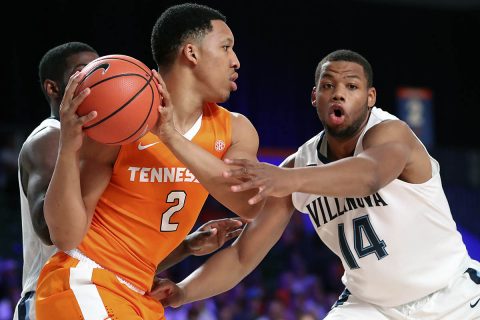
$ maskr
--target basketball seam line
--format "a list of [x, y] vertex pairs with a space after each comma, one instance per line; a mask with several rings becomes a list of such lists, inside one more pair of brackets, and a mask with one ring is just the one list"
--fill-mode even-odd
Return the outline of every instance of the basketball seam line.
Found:
[[[88, 126], [84, 127], [84, 130], [87, 130], [96, 126], [102, 123], [110, 118], [122, 110], [142, 92], [150, 83], [153, 77], [153, 73], [150, 78], [142, 88], [124, 104], [113, 112], [107, 116], [95, 123]], [[147, 79], [137, 74], [128, 74], [131, 75], [136, 75], [141, 77], [147, 80]], [[110, 79], [122, 76], [124, 75], [120, 75], [114, 77], [108, 78]], [[102, 82], [106, 81], [109, 79], [105, 79], [101, 81]], [[101, 82], [98, 82], [93, 87]]]

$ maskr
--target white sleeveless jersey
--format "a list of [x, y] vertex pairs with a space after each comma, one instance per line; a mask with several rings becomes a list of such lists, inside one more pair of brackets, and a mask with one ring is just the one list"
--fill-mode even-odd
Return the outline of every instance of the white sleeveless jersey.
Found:
[[[352, 294], [367, 302], [387, 307], [398, 306], [418, 299], [446, 286], [451, 279], [460, 272], [465, 271], [464, 267], [469, 258], [465, 246], [452, 218], [449, 206], [442, 187], [438, 162], [430, 156], [432, 165], [432, 178], [425, 183], [413, 184], [396, 179], [372, 195], [361, 198], [338, 198], [294, 192], [292, 199], [296, 209], [308, 215], [320, 238], [342, 261], [345, 271], [342, 281]], [[321, 154], [323, 131], [298, 149], [294, 167], [321, 166], [329, 161]], [[375, 125], [385, 120], [398, 118], [374, 106], [367, 124], [356, 145], [354, 156], [363, 151], [362, 143], [365, 132]]]
[[[25, 191], [22, 186], [19, 169], [18, 174], [20, 197], [22, 227], [23, 249], [23, 264], [22, 287], [22, 298], [28, 291], [35, 291], [40, 271], [45, 263], [56, 251], [56, 246], [46, 246], [36, 234], [33, 228], [29, 206]], [[32, 132], [23, 144], [28, 142], [40, 131], [48, 127], [60, 128], [60, 123], [58, 120], [49, 118], [45, 120], [36, 128]]]

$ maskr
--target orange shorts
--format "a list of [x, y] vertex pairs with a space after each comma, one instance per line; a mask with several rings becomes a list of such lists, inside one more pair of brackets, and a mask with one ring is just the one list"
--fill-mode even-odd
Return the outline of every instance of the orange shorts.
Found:
[[64, 319], [93, 320], [133, 320], [137, 319], [152, 320], [164, 320], [164, 310], [162, 305], [154, 299], [130, 288], [119, 280], [116, 275], [107, 270], [103, 269], [87, 258], [78, 260], [63, 252], [57, 252], [46, 264], [40, 274], [36, 292], [36, 315], [38, 320]]

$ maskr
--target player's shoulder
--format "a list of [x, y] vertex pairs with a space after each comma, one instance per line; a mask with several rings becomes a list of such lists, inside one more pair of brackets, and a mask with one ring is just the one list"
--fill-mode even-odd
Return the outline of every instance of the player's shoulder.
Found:
[[232, 121], [231, 119], [232, 127], [233, 131], [241, 134], [245, 134], [249, 133], [257, 135], [257, 132], [252, 122], [244, 115], [240, 113], [236, 112], [230, 112]]
[[[80, 152], [80, 158], [85, 161], [95, 162], [99, 164], [106, 164], [113, 167], [123, 146], [119, 145], [110, 145], [101, 143], [96, 141], [92, 139], [85, 135], [83, 142]], [[132, 142], [131, 144], [136, 144], [136, 142]]]
[[24, 142], [20, 151], [20, 155], [25, 154], [30, 154], [38, 156], [40, 154], [44, 153], [45, 151], [54, 147], [56, 153], [57, 152], [57, 148], [60, 135], [60, 129], [56, 127], [48, 126], [38, 129], [34, 130], [30, 135]]
[[18, 162], [20, 167], [26, 169], [30, 168], [48, 166], [52, 165], [52, 159], [56, 159], [58, 152], [58, 147], [60, 135], [60, 131], [59, 128], [51, 126], [46, 126], [42, 128], [36, 128], [24, 142], [19, 152]]
[[408, 136], [412, 134], [412, 131], [408, 124], [404, 121], [399, 119], [389, 119], [380, 122], [372, 126], [365, 134], [365, 138], [372, 137], [387, 139], [391, 138], [394, 139], [403, 136]]
[[402, 128], [408, 128], [408, 124], [393, 114], [382, 109], [378, 107], [372, 107], [367, 126], [370, 126], [369, 131], [386, 130], [397, 130]]
[[232, 117], [232, 121], [238, 121], [240, 122], [245, 121], [250, 122], [250, 120], [246, 116], [241, 113], [237, 112], [234, 112], [230, 111], [231, 117]]

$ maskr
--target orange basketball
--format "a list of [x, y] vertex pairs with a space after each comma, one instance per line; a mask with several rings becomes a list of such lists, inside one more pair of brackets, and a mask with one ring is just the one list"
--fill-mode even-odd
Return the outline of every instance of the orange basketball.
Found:
[[141, 61], [126, 55], [106, 55], [98, 58], [89, 63], [83, 70], [85, 75], [75, 91], [75, 95], [86, 88], [90, 88], [91, 92], [79, 106], [76, 113], [81, 116], [85, 115], [92, 111], [97, 111], [98, 116], [84, 125], [84, 132], [91, 138], [104, 144], [117, 145], [127, 144], [138, 139], [154, 126], [158, 117], [158, 107], [160, 103], [160, 95], [156, 86], [157, 81], [154, 77], [152, 71]]

